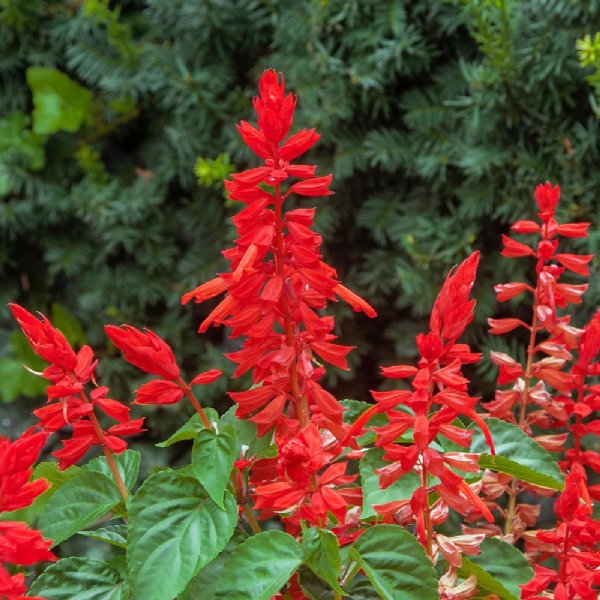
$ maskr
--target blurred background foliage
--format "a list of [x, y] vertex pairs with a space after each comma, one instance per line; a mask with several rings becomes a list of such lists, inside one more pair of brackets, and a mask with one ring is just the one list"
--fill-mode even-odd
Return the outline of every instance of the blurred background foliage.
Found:
[[[323, 137], [310, 161], [320, 164], [320, 173], [334, 172], [334, 197], [318, 200], [318, 226], [326, 241], [327, 259], [337, 268], [342, 280], [373, 303], [381, 316], [373, 322], [340, 306], [334, 306], [342, 342], [356, 345], [351, 373], [331, 376], [329, 384], [339, 397], [368, 398], [368, 389], [380, 385], [377, 366], [411, 358], [414, 336], [422, 327], [447, 270], [476, 248], [483, 251], [483, 263], [477, 286], [478, 321], [467, 336], [479, 349], [508, 349], [506, 341], [486, 335], [484, 318], [497, 313], [492, 284], [532, 276], [525, 262], [499, 258], [500, 236], [514, 219], [533, 216], [533, 186], [549, 178], [562, 186], [561, 218], [594, 222], [592, 236], [582, 244], [590, 252], [600, 251], [600, 190], [598, 97], [600, 88], [600, 0], [143, 0], [0, 0], [0, 306], [14, 300], [51, 316], [74, 344], [90, 343], [101, 355], [99, 378], [124, 400], [143, 379], [108, 346], [101, 327], [107, 322], [147, 326], [168, 339], [189, 374], [212, 367], [234, 371], [221, 354], [236, 347], [221, 328], [198, 338], [195, 327], [213, 306], [180, 307], [179, 296], [225, 267], [220, 251], [230, 243], [234, 233], [228, 219], [238, 209], [225, 198], [222, 177], [257, 163], [239, 141], [234, 125], [241, 119], [253, 119], [250, 102], [260, 71], [269, 66], [281, 71], [300, 98], [296, 126], [317, 127]], [[30, 409], [43, 401], [43, 384], [20, 366], [40, 368], [3, 307], [0, 312], [0, 432], [13, 434], [26, 425]], [[149, 417], [151, 443], [165, 438], [189, 416], [183, 408], [139, 409]], [[573, 320], [581, 325], [600, 298], [596, 264], [585, 306]], [[473, 376], [486, 394], [492, 389], [495, 372], [485, 360]], [[225, 379], [211, 388], [207, 402], [226, 410]], [[501, 310], [529, 317], [527, 307], [514, 304]]]

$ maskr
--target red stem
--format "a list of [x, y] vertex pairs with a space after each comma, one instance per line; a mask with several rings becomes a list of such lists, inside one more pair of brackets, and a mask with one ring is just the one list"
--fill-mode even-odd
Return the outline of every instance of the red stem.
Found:
[[192, 391], [189, 385], [180, 377], [177, 381], [177, 383], [183, 391], [194, 407], [202, 422], [205, 428], [212, 431], [213, 428], [200, 403]]
[[[113, 453], [106, 443], [103, 431], [94, 412], [91, 412], [89, 416], [90, 421], [94, 429], [97, 438], [102, 448], [108, 464], [116, 484], [124, 501], [128, 499], [128, 491], [125, 485], [115, 462]], [[85, 393], [81, 390], [80, 395], [81, 399], [85, 402], [90, 402]]]
[[[284, 272], [284, 250], [282, 208], [283, 201], [279, 184], [274, 186], [275, 192], [275, 251], [274, 255], [277, 275], [283, 278]], [[293, 398], [295, 402], [297, 415], [301, 427], [305, 427], [309, 423], [310, 417], [309, 412], [308, 401], [305, 395], [301, 393], [299, 383], [296, 362], [295, 358], [290, 365], [290, 384]], [[280, 301], [281, 307], [281, 312], [284, 322], [284, 330], [287, 345], [293, 348], [295, 347], [295, 340], [294, 331], [288, 299], [286, 295], [284, 286]]]

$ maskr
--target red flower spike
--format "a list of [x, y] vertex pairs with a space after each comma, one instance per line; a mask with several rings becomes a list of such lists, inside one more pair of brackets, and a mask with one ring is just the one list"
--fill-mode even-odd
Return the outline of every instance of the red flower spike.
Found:
[[122, 351], [124, 359], [145, 372], [161, 376], [170, 381], [176, 381], [180, 376], [180, 371], [172, 350], [169, 345], [148, 328], [143, 332], [130, 325], [123, 325], [119, 327], [107, 325], [104, 331], [118, 349]]
[[[447, 519], [447, 511], [441, 511], [439, 518], [433, 519], [429, 499], [428, 475], [439, 478], [440, 482], [434, 489], [445, 503], [463, 514], [479, 514], [493, 522], [490, 510], [463, 478], [445, 465], [466, 473], [479, 472], [478, 455], [460, 452], [440, 453], [429, 445], [440, 435], [464, 446], [469, 445], [473, 431], [461, 429], [452, 424], [458, 415], [466, 415], [480, 426], [493, 454], [494, 446], [488, 427], [474, 408], [478, 399], [470, 397], [466, 391], [468, 382], [461, 372], [462, 364], [474, 361], [467, 345], [455, 343], [473, 317], [474, 301], [470, 297], [480, 253], [474, 253], [449, 274], [435, 302], [430, 319], [430, 333], [417, 335], [416, 341], [421, 357], [418, 368], [400, 365], [381, 369], [384, 375], [392, 378], [411, 379], [412, 391], [399, 390], [372, 393], [380, 405], [364, 413], [370, 417], [373, 412], [386, 412], [389, 420], [388, 424], [374, 429], [377, 437], [376, 446], [383, 447], [385, 453], [383, 459], [389, 463], [379, 469], [381, 487], [387, 487], [409, 471], [416, 471], [423, 483], [414, 493], [410, 501], [392, 502], [375, 507], [379, 513], [402, 523], [415, 522], [417, 536], [433, 559], [435, 552], [433, 526]], [[408, 445], [396, 442], [411, 427], [413, 431], [413, 443]], [[354, 432], [368, 421], [361, 416], [349, 431]], [[460, 561], [459, 546], [454, 547], [452, 558], [457, 565]], [[395, 409], [401, 403], [412, 409], [413, 415]]]
[[[547, 183], [536, 186], [535, 195], [541, 223], [530, 221], [518, 221], [511, 228], [518, 233], [537, 234], [537, 250], [503, 235], [503, 256], [514, 257], [535, 256], [537, 280], [533, 288], [516, 282], [495, 286], [499, 301], [506, 301], [527, 290], [532, 292], [533, 300], [531, 326], [515, 318], [489, 319], [493, 334], [504, 334], [519, 326], [527, 327], [530, 334], [526, 365], [522, 365], [503, 353], [491, 352], [491, 359], [499, 368], [498, 384], [513, 384], [511, 389], [497, 390], [495, 400], [485, 404], [491, 415], [512, 422], [531, 436], [531, 426], [550, 429], [550, 435], [537, 435], [538, 442], [551, 451], [562, 451], [567, 446], [563, 468], [579, 461], [594, 469], [593, 464], [600, 470], [600, 459], [580, 449], [580, 439], [585, 429], [585, 422], [593, 408], [582, 401], [585, 396], [585, 376], [579, 377], [576, 366], [569, 373], [565, 363], [573, 358], [572, 351], [578, 347], [578, 341], [585, 332], [570, 325], [570, 316], [559, 313], [570, 304], [580, 304], [588, 284], [570, 284], [559, 281], [565, 270], [585, 276], [589, 274], [588, 264], [594, 256], [559, 253], [559, 237], [586, 237], [589, 223], [558, 224], [555, 218], [556, 207], [560, 197], [560, 188]], [[534, 524], [537, 515], [531, 514], [529, 518], [522, 517], [525, 507], [514, 500], [523, 487], [509, 481], [501, 486], [488, 486], [493, 501], [507, 491], [510, 497], [504, 532], [511, 534], [515, 541], [520, 535], [529, 539], [526, 529]], [[538, 592], [549, 582], [553, 581], [555, 597], [566, 590], [558, 579], [547, 580], [543, 574]], [[537, 594], [535, 582], [523, 588], [525, 599]], [[567, 438], [568, 434], [560, 432], [561, 428], [573, 434], [573, 448]], [[543, 353], [544, 357], [539, 360], [538, 353]]]
[[77, 356], [62, 333], [52, 326], [51, 322], [42, 314], [39, 319], [18, 304], [9, 304], [10, 309], [35, 353], [45, 360], [67, 371], [74, 369], [77, 364]]
[[[231, 198], [244, 202], [246, 206], [233, 220], [238, 232], [235, 246], [222, 253], [230, 263], [229, 271], [182, 296], [183, 304], [193, 299], [200, 303], [223, 292], [225, 296], [200, 325], [199, 332], [204, 332], [212, 325], [224, 324], [232, 328], [231, 338], [243, 337], [242, 348], [225, 356], [238, 364], [234, 377], [251, 370], [254, 384], [263, 385], [255, 390], [229, 394], [238, 403], [237, 416], [255, 421], [261, 436], [287, 419], [293, 419], [304, 428], [311, 420], [332, 428], [343, 438], [342, 407], [318, 382], [324, 372], [321, 360], [347, 370], [346, 356], [352, 347], [335, 344], [333, 318], [319, 316], [316, 312], [338, 297], [369, 316], [377, 314], [368, 303], [338, 282], [336, 271], [321, 260], [321, 237], [312, 230], [315, 208], [298, 208], [285, 212], [284, 203], [291, 194], [313, 197], [331, 194], [331, 175], [315, 177], [316, 166], [289, 163], [308, 150], [320, 137], [315, 131], [303, 130], [286, 139], [296, 105], [296, 99], [285, 91], [283, 78], [273, 70], [263, 72], [254, 105], [258, 118], [258, 128], [242, 121], [238, 129], [244, 141], [264, 161], [264, 165], [235, 175], [225, 184]], [[291, 177], [301, 178], [300, 182], [289, 182]]]

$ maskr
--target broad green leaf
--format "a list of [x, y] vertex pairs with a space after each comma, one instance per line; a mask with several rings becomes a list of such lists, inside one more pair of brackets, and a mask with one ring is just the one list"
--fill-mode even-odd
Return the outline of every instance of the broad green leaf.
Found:
[[560, 490], [564, 487], [564, 477], [557, 463], [548, 452], [519, 428], [507, 422], [494, 418], [485, 419], [493, 438], [496, 452], [495, 456], [489, 455], [489, 449], [482, 434], [479, 431], [474, 435], [470, 452], [481, 453], [479, 463], [481, 467], [511, 475], [522, 481], [528, 482], [540, 486]]
[[339, 593], [343, 593], [343, 590], [339, 584], [338, 580], [341, 568], [341, 562], [338, 538], [331, 532], [317, 527], [313, 527], [303, 531], [302, 544], [304, 555], [304, 563], [319, 577]]
[[[204, 427], [198, 414], [195, 414], [173, 434], [166, 440], [155, 445], [158, 447], [164, 448], [181, 441], [195, 439], [199, 431], [205, 428]], [[211, 422], [218, 421], [218, 414], [213, 408], [208, 407], [203, 410]]]
[[240, 419], [235, 416], [236, 406], [233, 406], [221, 416], [220, 423], [228, 423], [232, 424], [235, 430], [237, 443], [237, 457], [245, 448], [245, 455], [248, 457], [256, 455], [260, 458], [264, 457], [271, 445], [272, 435], [264, 435], [258, 438], [257, 428], [256, 424], [251, 421]]
[[103, 561], [81, 557], [64, 558], [51, 565], [35, 580], [30, 589], [29, 595], [42, 597], [51, 600], [127, 600], [128, 596], [127, 584], [123, 580], [119, 572]]
[[132, 585], [132, 600], [171, 600], [184, 589], [191, 579], [223, 550], [232, 536], [238, 517], [237, 505], [231, 493], [225, 495], [225, 510], [218, 507], [196, 479], [168, 470], [153, 475], [146, 480], [131, 501], [128, 520], [129, 540], [127, 555]]
[[306, 597], [310, 600], [335, 600], [334, 592], [331, 587], [320, 578], [316, 576], [314, 572], [304, 565], [302, 565], [298, 572], [300, 586]]
[[459, 570], [459, 574], [464, 577], [474, 574], [477, 578], [478, 587], [480, 591], [496, 595], [501, 600], [518, 600], [522, 594], [518, 584], [525, 584], [533, 577], [534, 572], [526, 559], [521, 552], [512, 545], [494, 538], [488, 538], [481, 544], [481, 553], [473, 556], [462, 556], [462, 566]]
[[51, 67], [28, 67], [26, 74], [28, 84], [32, 91], [34, 107], [33, 114], [33, 131], [37, 134], [50, 134], [59, 131], [65, 131], [74, 132], [79, 130], [81, 126], [90, 122], [91, 118], [92, 92], [73, 81], [65, 74]]
[[194, 474], [218, 506], [223, 508], [223, 496], [228, 483], [237, 449], [235, 432], [232, 425], [220, 425], [218, 430], [212, 430], [204, 429], [199, 432], [195, 440], [192, 452], [192, 465]]
[[347, 588], [350, 595], [349, 600], [380, 600], [381, 596], [377, 592], [369, 580], [361, 576], [359, 576], [354, 578]]
[[50, 499], [40, 519], [40, 527], [45, 538], [53, 540], [54, 546], [75, 534], [107, 513], [123, 500], [115, 483], [100, 472], [90, 471], [82, 471], [65, 483]]
[[367, 451], [365, 455], [360, 461], [360, 470], [363, 492], [363, 504], [362, 519], [367, 519], [377, 515], [376, 511], [373, 509], [373, 505], [384, 504], [392, 501], [411, 498], [413, 493], [421, 483], [418, 474], [410, 472], [403, 476], [387, 488], [383, 489], [379, 487], [380, 476], [375, 471], [387, 464], [381, 459], [384, 453], [383, 449], [378, 448], [374, 448]]
[[[129, 449], [119, 454], [113, 455], [119, 473], [124, 482], [127, 489], [131, 490], [134, 486], [137, 480], [141, 458], [140, 452]], [[89, 461], [83, 468], [84, 470], [98, 472], [103, 474], [112, 480], [113, 475], [105, 456], [99, 456]]]
[[354, 542], [351, 555], [361, 566], [367, 577], [383, 600], [439, 600], [437, 574], [423, 547], [414, 536], [398, 525], [380, 524], [369, 529]]
[[221, 577], [214, 596], [214, 600], [269, 600], [278, 590], [284, 586], [299, 567], [302, 562], [303, 556], [302, 546], [291, 536], [281, 531], [272, 530], [260, 533], [249, 538], [235, 549], [227, 559], [221, 573]]
[[191, 580], [185, 590], [178, 596], [178, 600], [198, 600], [200, 597], [203, 600], [212, 600], [217, 585], [221, 577], [221, 574], [227, 558], [239, 544], [246, 540], [248, 536], [239, 530], [236, 530], [226, 547], [217, 557], [201, 569], [197, 575]]
[[79, 531], [79, 534], [96, 540], [105, 542], [121, 548], [126, 548], [127, 544], [127, 525], [113, 525], [93, 530]]

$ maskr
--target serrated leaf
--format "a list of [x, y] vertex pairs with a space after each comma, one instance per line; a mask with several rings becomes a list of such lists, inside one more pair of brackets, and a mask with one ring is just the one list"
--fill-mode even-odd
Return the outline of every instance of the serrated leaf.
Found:
[[235, 549], [226, 561], [213, 600], [270, 600], [275, 593], [286, 584], [302, 563], [303, 555], [302, 547], [292, 536], [280, 531], [272, 530], [260, 533], [249, 538]]
[[232, 535], [238, 519], [237, 503], [231, 494], [225, 493], [225, 510], [218, 507], [196, 479], [168, 470], [153, 475], [146, 480], [131, 501], [128, 520], [129, 536], [127, 555], [132, 585], [132, 600], [170, 600], [180, 593], [201, 568], [215, 558], [226, 546]]
[[[129, 449], [121, 453], [113, 455], [114, 460], [120, 475], [126, 487], [129, 491], [133, 488], [137, 480], [141, 459], [141, 452]], [[108, 478], [113, 479], [112, 472], [105, 456], [99, 456], [89, 461], [83, 468], [85, 470], [98, 472], [103, 474]]]
[[99, 472], [84, 470], [73, 477], [62, 486], [50, 499], [40, 519], [40, 527], [45, 538], [53, 540], [53, 547], [65, 540], [103, 516], [121, 502], [122, 498], [114, 481]]
[[52, 600], [126, 600], [128, 596], [127, 584], [123, 580], [119, 572], [103, 561], [81, 557], [64, 558], [51, 565], [35, 580], [30, 589], [29, 595], [38, 596]]
[[[164, 448], [181, 441], [190, 440], [195, 439], [199, 431], [205, 428], [204, 427], [198, 414], [195, 414], [166, 440], [156, 444], [157, 447]], [[218, 421], [218, 413], [213, 409], [209, 407], [203, 409], [208, 418], [211, 422]]]
[[525, 584], [533, 577], [534, 572], [526, 559], [520, 551], [512, 545], [495, 538], [487, 538], [481, 545], [481, 554], [462, 558], [462, 565], [459, 569], [459, 574], [465, 578], [472, 574], [476, 575], [479, 591], [494, 594], [502, 600], [518, 600], [521, 596], [521, 590], [518, 584]]
[[424, 549], [414, 536], [398, 525], [380, 524], [369, 529], [354, 542], [351, 555], [358, 562], [367, 577], [380, 596], [385, 600], [439, 600], [437, 573]]
[[82, 125], [87, 124], [91, 118], [92, 92], [71, 79], [65, 74], [51, 67], [39, 67], [29, 67], [26, 72], [27, 82], [32, 91], [34, 107], [33, 114], [33, 131], [37, 134], [50, 134], [61, 130], [73, 132], [78, 131]]
[[339, 584], [338, 579], [340, 575], [341, 565], [341, 561], [338, 538], [330, 531], [315, 527], [303, 531], [302, 542], [302, 546], [304, 554], [304, 562], [317, 576], [330, 585], [332, 589], [342, 594], [343, 590]]
[[192, 579], [182, 594], [178, 595], [178, 600], [196, 600], [201, 597], [204, 600], [212, 600], [217, 585], [221, 577], [221, 574], [227, 558], [236, 547], [245, 540], [249, 536], [237, 529], [226, 547], [215, 559], [201, 569], [197, 575]]
[[127, 525], [113, 525], [102, 528], [86, 531], [78, 531], [79, 534], [96, 540], [105, 542], [121, 548], [126, 548], [127, 544]]
[[204, 429], [199, 432], [195, 440], [192, 452], [192, 465], [194, 474], [218, 506], [223, 508], [223, 497], [231, 472], [236, 455], [237, 448], [235, 432], [232, 425], [220, 425], [218, 430], [212, 430]]
[[382, 459], [385, 450], [378, 448], [372, 448], [366, 452], [359, 464], [363, 493], [363, 508], [361, 518], [366, 519], [376, 516], [377, 512], [373, 509], [373, 505], [384, 504], [392, 501], [411, 498], [412, 494], [421, 483], [417, 473], [410, 472], [403, 476], [387, 488], [383, 489], [379, 487], [380, 476], [375, 471], [386, 464]]
[[495, 456], [490, 455], [488, 447], [482, 434], [478, 431], [473, 437], [471, 452], [482, 453], [479, 462], [481, 467], [494, 471], [509, 474], [518, 479], [539, 486], [558, 490], [562, 490], [564, 486], [564, 477], [557, 463], [548, 452], [519, 428], [507, 422], [494, 418], [485, 419], [493, 438], [496, 452]]

